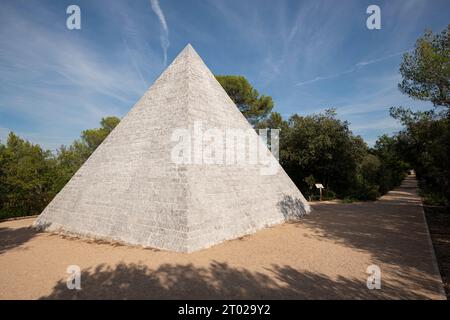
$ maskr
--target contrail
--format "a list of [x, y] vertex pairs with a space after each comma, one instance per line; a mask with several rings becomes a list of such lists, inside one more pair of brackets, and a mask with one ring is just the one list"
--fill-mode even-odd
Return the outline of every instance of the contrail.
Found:
[[414, 49], [410, 49], [403, 51], [384, 56], [376, 59], [366, 61], [362, 61], [358, 63], [356, 63], [353, 67], [349, 69], [339, 73], [322, 76], [319, 76], [313, 79], [296, 83], [295, 86], [301, 86], [313, 83], [318, 81], [330, 79], [339, 77], [339, 76], [347, 74], [352, 73], [363, 67], [389, 59], [396, 56], [404, 54], [413, 50]]
[[330, 79], [338, 77], [342, 75], [351, 73], [355, 71], [357, 69], [354, 67], [340, 73], [325, 75], [327, 76], [319, 76], [313, 79], [296, 83], [295, 86], [302, 86], [304, 85], [313, 83], [318, 81]]
[[386, 60], [399, 55], [402, 55], [413, 50], [414, 49], [410, 49], [406, 50], [388, 55], [380, 58], [367, 61], [362, 61], [356, 64], [357, 67], [365, 66], [368, 65], [382, 61]]
[[169, 47], [170, 43], [169, 42], [169, 30], [164, 14], [161, 9], [158, 0], [150, 0], [151, 6], [152, 9], [158, 18], [161, 26], [161, 33], [160, 38], [161, 46], [163, 50], [164, 58], [164, 66], [168, 65], [167, 64], [167, 51]]

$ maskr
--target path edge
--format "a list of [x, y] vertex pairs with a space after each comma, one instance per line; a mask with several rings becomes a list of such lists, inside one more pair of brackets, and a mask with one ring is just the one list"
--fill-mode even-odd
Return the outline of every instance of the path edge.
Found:
[[40, 215], [31, 215], [29, 216], [23, 216], [8, 218], [0, 219], [0, 223], [6, 222], [10, 221], [23, 220], [31, 218], [36, 218]]
[[[434, 271], [435, 272], [440, 283], [439, 288], [439, 290], [444, 300], [447, 300], [447, 296], [446, 292], [444, 288], [444, 282], [443, 282], [439, 267], [435, 250], [430, 232], [423, 204], [423, 197], [418, 193], [420, 200], [420, 210], [422, 213], [423, 221], [424, 219], [425, 230], [427, 234], [428, 243], [431, 248], [431, 258]], [[419, 189], [417, 186], [417, 190], [419, 191]]]

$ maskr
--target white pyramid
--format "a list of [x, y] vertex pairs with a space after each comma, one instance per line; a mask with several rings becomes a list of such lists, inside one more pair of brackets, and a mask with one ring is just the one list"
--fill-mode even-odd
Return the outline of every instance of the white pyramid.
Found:
[[175, 128], [192, 128], [199, 120], [205, 128], [232, 129], [251, 129], [250, 125], [192, 47], [188, 45], [142, 97], [53, 200], [36, 220], [35, 227], [49, 231], [73, 234], [86, 237], [118, 241], [131, 244], [183, 252], [190, 252], [251, 233], [257, 230], [309, 212], [310, 208], [306, 200], [277, 162], [278, 170], [276, 174], [268, 175], [261, 174], [262, 164], [174, 164], [172, 153], [175, 143], [172, 137]]

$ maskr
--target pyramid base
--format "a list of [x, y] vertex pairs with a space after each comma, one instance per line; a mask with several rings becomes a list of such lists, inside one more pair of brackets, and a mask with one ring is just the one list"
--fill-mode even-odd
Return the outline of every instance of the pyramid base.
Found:
[[[83, 232], [74, 228], [69, 228], [60, 224], [48, 222], [38, 218], [33, 224], [33, 228], [37, 230], [81, 239], [97, 241], [104, 241], [112, 244], [117, 243], [125, 245], [160, 250], [172, 251], [183, 253], [190, 253], [201, 250], [206, 249], [230, 240], [234, 240], [245, 236], [253, 234], [263, 229], [282, 224], [286, 222], [299, 220], [300, 216], [286, 219], [282, 218], [273, 221], [260, 223], [259, 225], [250, 227], [246, 229], [235, 229], [232, 233], [233, 226], [227, 226], [199, 236], [188, 238], [186, 233], [181, 237], [175, 237], [168, 232], [165, 237], [160, 234], [156, 237], [149, 234], [145, 242], [138, 239], [125, 239], [121, 236], [108, 234], [100, 234], [88, 232]], [[311, 213], [309, 206], [302, 215]], [[227, 235], [224, 234], [223, 230], [227, 230]]]

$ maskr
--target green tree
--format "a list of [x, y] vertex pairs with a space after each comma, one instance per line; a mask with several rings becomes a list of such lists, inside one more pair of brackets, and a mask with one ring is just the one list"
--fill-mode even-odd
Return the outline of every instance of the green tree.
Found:
[[57, 164], [56, 169], [56, 173], [55, 177], [54, 186], [55, 193], [59, 192], [75, 173], [83, 164], [87, 159], [91, 155], [92, 151], [87, 145], [83, 143], [79, 140], [75, 140], [70, 146], [62, 146], [57, 150], [56, 159]]
[[269, 116], [265, 119], [261, 121], [256, 125], [256, 129], [262, 129], [266, 128], [273, 129], [278, 129], [282, 131], [287, 129], [288, 125], [288, 124], [282, 117], [278, 112], [271, 112]]
[[94, 129], [84, 130], [81, 135], [81, 139], [73, 142], [69, 147], [61, 146], [57, 152], [57, 173], [55, 183], [55, 190], [59, 191], [69, 180], [82, 165], [109, 134], [119, 123], [120, 119], [116, 117], [107, 117], [102, 119], [100, 123], [101, 127]]
[[442, 106], [450, 108], [450, 25], [439, 34], [434, 34], [430, 31], [426, 31], [423, 37], [419, 38], [416, 43], [414, 53], [406, 53], [403, 58], [400, 68], [400, 72], [403, 78], [402, 82], [399, 85], [400, 90], [412, 98], [431, 102], [436, 106]]
[[381, 194], [387, 193], [387, 192], [401, 183], [405, 176], [405, 174], [410, 167], [411, 166], [402, 159], [404, 158], [399, 156], [398, 140], [396, 136], [390, 137], [387, 135], [383, 135], [378, 138], [375, 144], [372, 152], [377, 156], [380, 162], [378, 178], [379, 190]]
[[6, 184], [6, 173], [5, 169], [7, 161], [6, 154], [6, 146], [0, 142], [0, 218], [2, 215], [2, 213], [4, 209], [4, 203], [5, 205], [7, 191]]
[[81, 138], [83, 143], [88, 147], [91, 153], [100, 145], [109, 134], [119, 123], [120, 119], [116, 117], [107, 117], [102, 119], [100, 123], [101, 127], [99, 128], [86, 130], [82, 132]]
[[33, 144], [20, 138], [11, 132], [8, 137], [6, 145], [1, 147], [1, 188], [3, 192], [1, 210], [3, 217], [36, 214], [40, 213], [43, 209], [54, 196], [53, 189], [55, 162], [50, 151], [45, 151], [38, 145]]
[[242, 76], [228, 75], [217, 75], [216, 78], [230, 97], [250, 123], [254, 125], [263, 120], [269, 115], [274, 105], [272, 98], [270, 96], [260, 95], [257, 90], [253, 88], [246, 78]]
[[312, 179], [305, 179], [311, 175], [318, 183], [322, 183], [328, 191], [335, 191], [339, 197], [349, 196], [356, 181], [358, 166], [367, 152], [367, 147], [361, 137], [352, 135], [347, 122], [337, 119], [335, 110], [331, 109], [322, 114], [317, 114], [305, 117], [295, 114], [288, 119], [288, 126], [284, 131], [280, 144], [280, 157], [281, 163], [289, 175], [302, 191], [309, 190], [310, 186], [307, 181]]
[[381, 162], [379, 158], [372, 154], [368, 153], [363, 156], [361, 163], [359, 165], [356, 176], [356, 181], [353, 187], [353, 197], [362, 200], [376, 200], [380, 195], [379, 181]]
[[43, 150], [39, 145], [33, 144], [20, 138], [11, 132], [8, 137], [6, 145], [0, 143], [0, 218], [37, 214], [41, 212], [51, 200], [55, 196], [98, 146], [116, 126], [120, 120], [115, 117], [108, 117], [102, 119], [100, 128], [83, 131], [81, 139], [74, 141], [69, 147], [63, 146], [59, 149], [56, 155], [47, 150]]
[[448, 142], [450, 141], [450, 127], [448, 118], [436, 113], [434, 110], [428, 111], [420, 111], [414, 112], [405, 108], [391, 108], [391, 116], [400, 121], [404, 127], [396, 136], [397, 157], [409, 163], [411, 167], [415, 170], [423, 191], [438, 202], [442, 204], [449, 203], [450, 197], [450, 146]]
[[[390, 112], [392, 117], [400, 121], [404, 128], [393, 137], [387, 152], [391, 160], [384, 160], [392, 163], [396, 159], [400, 159], [409, 164], [416, 172], [421, 188], [425, 195], [426, 202], [431, 198], [436, 203], [445, 204], [450, 202], [450, 168], [449, 164], [450, 158], [450, 129], [449, 125], [450, 119], [450, 25], [439, 34], [434, 34], [430, 31], [426, 31], [425, 35], [417, 40], [413, 54], [405, 54], [399, 70], [403, 78], [399, 86], [402, 92], [413, 98], [432, 102], [435, 107], [441, 106], [447, 108], [445, 114], [436, 110], [414, 112], [410, 109], [401, 107], [391, 108]], [[395, 149], [395, 157], [391, 155]], [[386, 145], [387, 138], [382, 142]], [[386, 148], [383, 152], [386, 155]]]

